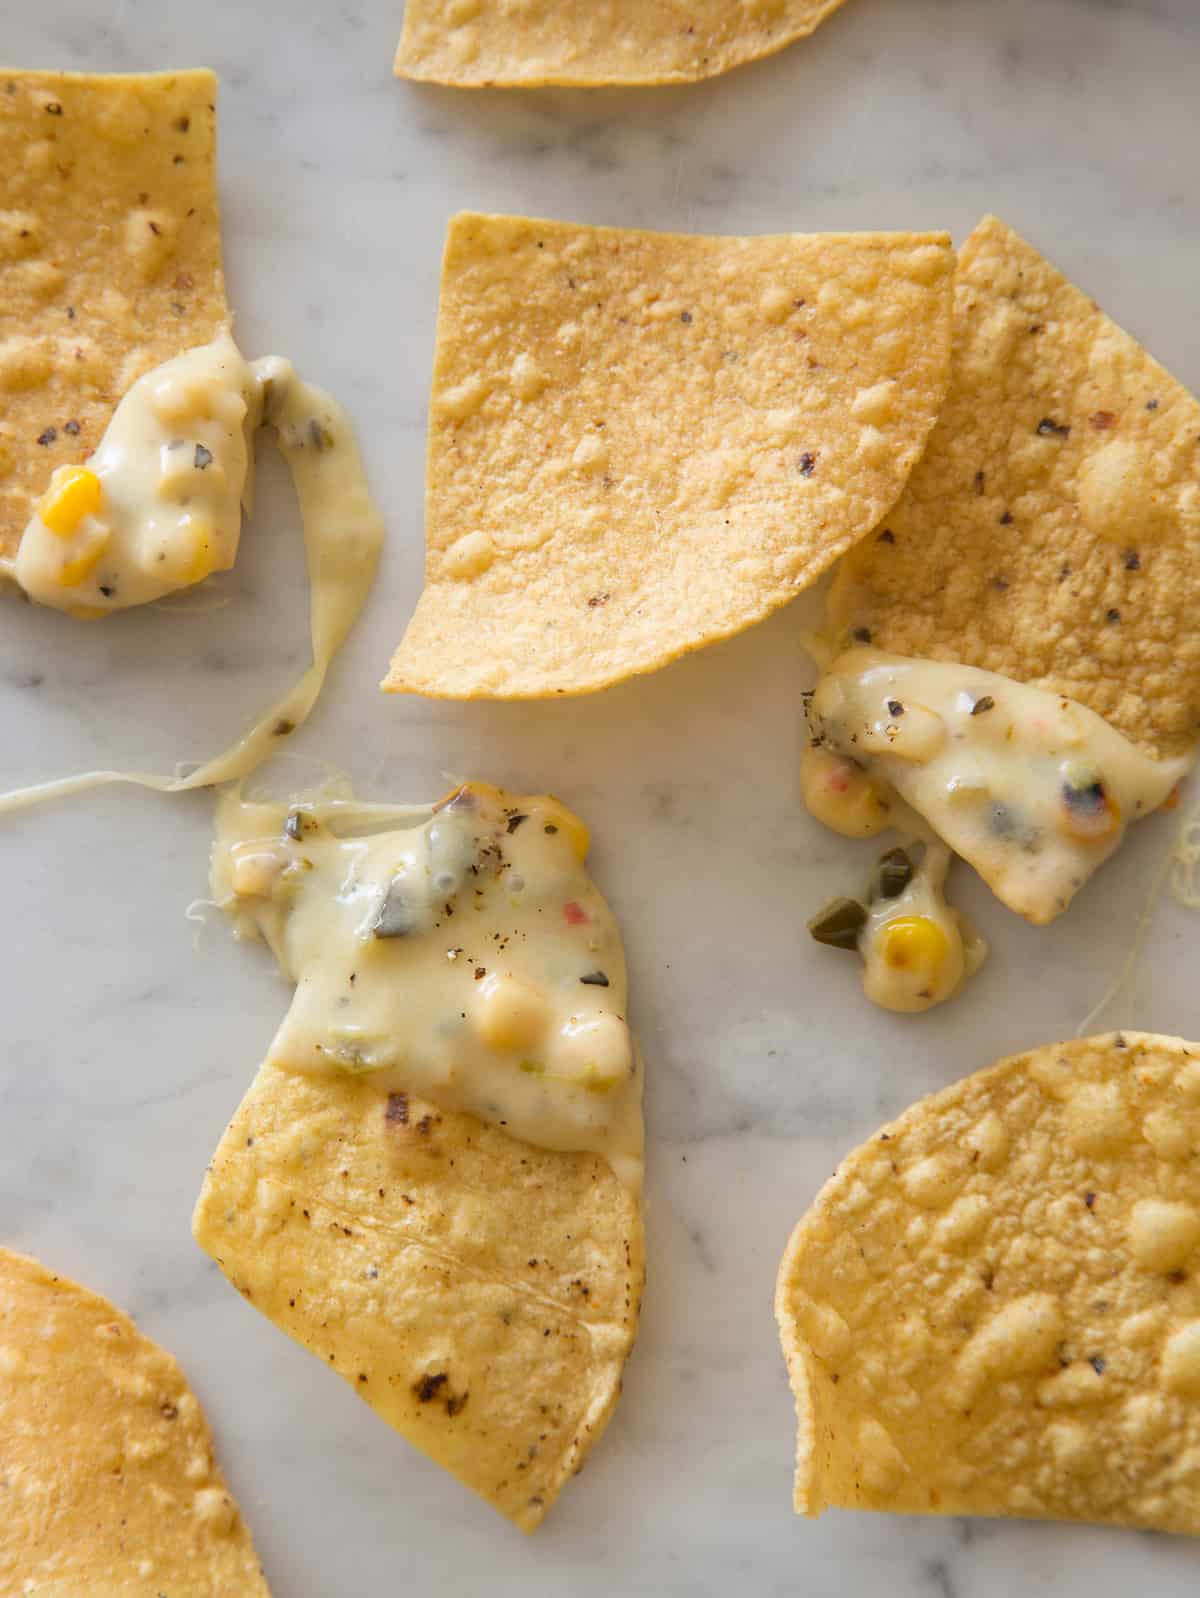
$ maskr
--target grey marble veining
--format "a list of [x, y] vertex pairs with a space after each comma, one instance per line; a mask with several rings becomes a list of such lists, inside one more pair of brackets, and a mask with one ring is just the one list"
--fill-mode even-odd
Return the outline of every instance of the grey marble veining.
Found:
[[[576, 703], [484, 707], [385, 699], [374, 690], [420, 585], [424, 418], [443, 227], [461, 206], [710, 231], [949, 226], [960, 238], [986, 209], [1020, 226], [1192, 387], [1200, 387], [1200, 234], [1194, 226], [1200, 6], [1173, 0], [852, 0], [809, 42], [726, 78], [685, 90], [458, 94], [391, 81], [400, 0], [185, 5], [179, 0], [47, 0], [6, 7], [2, 49], [13, 64], [118, 70], [209, 63], [220, 71], [221, 181], [230, 290], [247, 354], [279, 349], [342, 396], [355, 416], [390, 534], [379, 586], [311, 724], [293, 743], [298, 775], [332, 761], [375, 796], [431, 797], [446, 772], [559, 791], [593, 822], [596, 873], [623, 921], [648, 1072], [650, 1277], [642, 1336], [610, 1434], [534, 1541], [524, 1541], [386, 1430], [339, 1382], [243, 1304], [189, 1240], [188, 1217], [207, 1157], [276, 1023], [287, 994], [263, 955], [234, 949], [223, 926], [184, 921], [187, 901], [204, 893], [209, 801], [110, 791], [0, 824], [4, 994], [0, 1080], [0, 1236], [111, 1295], [180, 1356], [203, 1397], [279, 1598], [399, 1591], [507, 1596], [564, 1585], [574, 1594], [890, 1594], [894, 1598], [1005, 1598], [1013, 1592], [1178, 1598], [1195, 1590], [1195, 1549], [1180, 1540], [1023, 1524], [830, 1515], [810, 1526], [790, 1517], [791, 1409], [770, 1311], [775, 1264], [791, 1226], [847, 1147], [914, 1098], [1007, 1051], [1074, 1032], [1118, 972], [1167, 837], [1141, 828], [1059, 927], [1027, 929], [964, 877], [957, 890], [995, 949], [968, 999], [915, 1021], [868, 1011], [852, 963], [806, 941], [803, 918], [859, 868], [860, 855], [802, 815], [796, 799], [799, 688], [807, 681], [795, 612], [657, 675]], [[103, 762], [158, 767], [214, 749], [295, 673], [307, 650], [298, 528], [278, 462], [267, 461], [242, 557], [215, 607], [150, 611], [92, 630], [10, 601], [0, 629], [0, 780], [5, 786]], [[1144, 959], [1102, 1020], [1198, 1034], [1194, 921], [1169, 902], [1156, 911]]]

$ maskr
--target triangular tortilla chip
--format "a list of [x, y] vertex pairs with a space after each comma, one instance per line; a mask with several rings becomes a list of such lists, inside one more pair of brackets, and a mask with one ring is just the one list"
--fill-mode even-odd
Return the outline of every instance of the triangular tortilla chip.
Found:
[[265, 1598], [269, 1591], [246, 1527], [214, 1459], [211, 1436], [199, 1404], [174, 1359], [146, 1337], [111, 1303], [24, 1256], [0, 1248], [0, 1590], [7, 1594], [169, 1595], [173, 1598]]
[[384, 687], [447, 697], [536, 697], [598, 689], [742, 630], [792, 598], [876, 525], [894, 503], [931, 430], [948, 381], [951, 250], [941, 234], [794, 235], [735, 238], [669, 235], [468, 213], [451, 224], [444, 266], [427, 469], [426, 587]]
[[955, 293], [954, 357], [950, 391], [928, 448], [880, 536], [859, 546], [839, 574], [830, 599], [830, 631], [839, 642], [853, 635], [895, 654], [958, 660], [1052, 689], [1082, 702], [1153, 756], [1179, 755], [1193, 744], [1200, 729], [1200, 634], [1194, 624], [1200, 544], [1200, 480], [1197, 476], [1200, 404], [1086, 296], [1008, 227], [991, 216], [982, 222], [961, 250]]
[[1104, 1522], [1200, 1535], [1200, 1044], [1129, 1032], [1051, 1045], [1002, 1062], [922, 1101], [845, 1159], [792, 1235], [779, 1272], [776, 1309], [799, 1421], [795, 1508], [811, 1516], [831, 1507], [968, 1515], [1005, 1515]]
[[55, 466], [82, 461], [94, 450], [118, 400], [142, 373], [190, 347], [208, 343], [227, 322], [215, 182], [215, 77], [199, 70], [135, 76], [34, 72], [0, 72], [0, 171], [4, 172], [0, 232], [0, 558], [11, 557]]
[[635, 1337], [643, 1275], [643, 1242], [639, 1200], [600, 1157], [537, 1149], [469, 1116], [449, 1113], [385, 1089], [369, 1077], [307, 1076], [264, 1065], [217, 1149], [195, 1212], [194, 1235], [252, 1304], [341, 1375], [389, 1424], [526, 1531], [532, 1531], [605, 1428], [620, 1390], [621, 1371]]
[[773, 53], [806, 36], [839, 7], [843, 0], [700, 0], [591, 0], [565, 6], [561, 0], [407, 0], [403, 31], [394, 66], [396, 75], [460, 87], [679, 83], [706, 79]]

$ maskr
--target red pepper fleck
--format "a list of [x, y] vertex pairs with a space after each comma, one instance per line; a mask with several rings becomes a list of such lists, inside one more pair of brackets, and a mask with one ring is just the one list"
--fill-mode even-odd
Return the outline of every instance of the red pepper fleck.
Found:
[[836, 794], [844, 794], [849, 792], [851, 768], [844, 764], [832, 768], [829, 772], [826, 785], [829, 791]]
[[575, 901], [569, 901], [564, 904], [564, 915], [568, 925], [579, 925], [588, 923], [591, 919], [587, 912]]

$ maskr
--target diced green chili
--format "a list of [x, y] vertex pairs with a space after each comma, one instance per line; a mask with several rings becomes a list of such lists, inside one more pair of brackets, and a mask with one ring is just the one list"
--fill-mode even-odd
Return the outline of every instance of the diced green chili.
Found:
[[879, 860], [877, 866], [877, 894], [879, 898], [893, 899], [903, 892], [912, 880], [913, 866], [908, 854], [901, 847], [895, 847], [884, 853]]
[[849, 950], [857, 949], [859, 934], [867, 919], [867, 913], [862, 904], [850, 898], [842, 897], [832, 901], [807, 923], [810, 934], [817, 941], [831, 947]]

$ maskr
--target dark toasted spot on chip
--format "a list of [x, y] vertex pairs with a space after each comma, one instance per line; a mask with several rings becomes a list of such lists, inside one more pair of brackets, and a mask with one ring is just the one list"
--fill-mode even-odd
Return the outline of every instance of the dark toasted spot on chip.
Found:
[[403, 1124], [407, 1124], [409, 1119], [409, 1099], [407, 1093], [398, 1091], [389, 1093], [385, 1113], [385, 1117], [388, 1122]]

